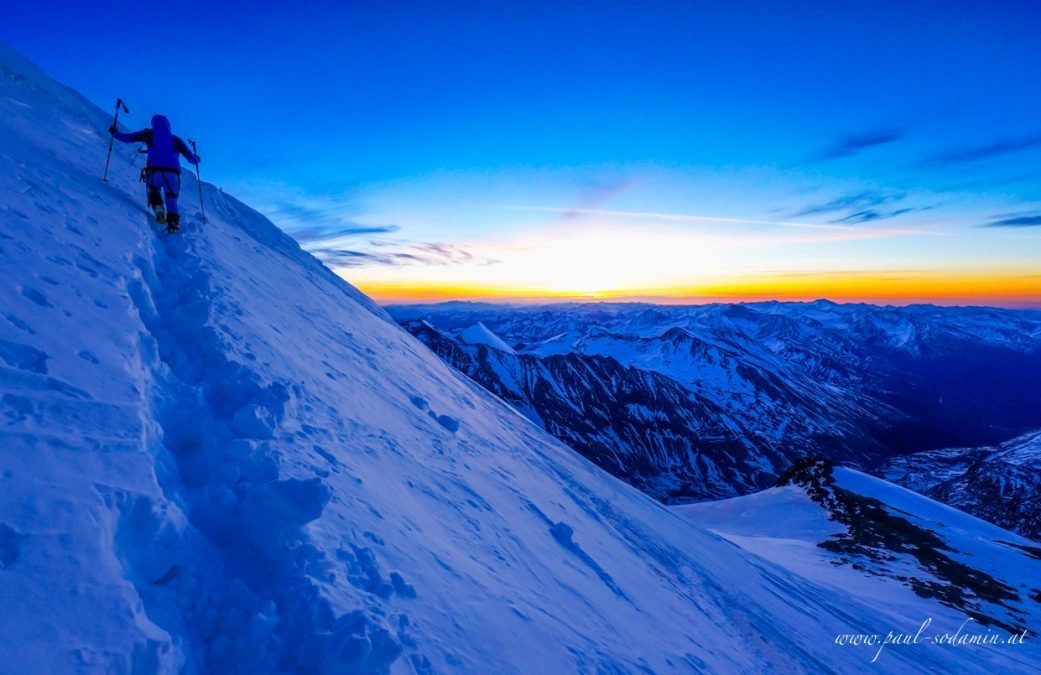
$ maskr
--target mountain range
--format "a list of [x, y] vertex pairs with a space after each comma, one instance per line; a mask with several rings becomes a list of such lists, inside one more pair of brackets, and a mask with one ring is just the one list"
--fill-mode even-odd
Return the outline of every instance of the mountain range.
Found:
[[[735, 496], [768, 486], [797, 459], [806, 456], [823, 457], [884, 475], [888, 462], [911, 464], [947, 447], [1000, 443], [1041, 425], [1041, 311], [968, 307], [888, 307], [820, 301], [812, 303], [761, 303], [691, 306], [627, 304], [572, 304], [533, 307], [464, 303], [390, 307], [391, 314], [445, 360], [606, 470], [667, 503]], [[946, 501], [952, 493], [938, 488], [930, 494]], [[1018, 519], [1011, 515], [1000, 523], [1011, 525]]]

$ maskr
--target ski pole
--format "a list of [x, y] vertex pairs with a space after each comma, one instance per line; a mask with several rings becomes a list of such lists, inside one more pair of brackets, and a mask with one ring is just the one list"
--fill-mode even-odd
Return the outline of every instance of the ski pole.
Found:
[[131, 162], [132, 166], [136, 166], [136, 160], [138, 156], [145, 154], [148, 152], [146, 144], [142, 144], [137, 150]]
[[[199, 166], [197, 162], [195, 164], [195, 168], [197, 176], [197, 183], [199, 194], [201, 213], [201, 219], [203, 223], [207, 222], [204, 205], [201, 177]], [[193, 154], [198, 158], [198, 155], [195, 141], [191, 139], [188, 140], [191, 145]]]
[[[126, 114], [130, 114], [128, 109], [124, 102], [121, 98], [117, 97], [117, 99], [112, 127], [116, 129], [118, 122], [118, 116], [121, 108]], [[110, 133], [110, 139], [103, 178], [103, 182], [108, 182], [107, 177], [113, 146], [114, 137]]]

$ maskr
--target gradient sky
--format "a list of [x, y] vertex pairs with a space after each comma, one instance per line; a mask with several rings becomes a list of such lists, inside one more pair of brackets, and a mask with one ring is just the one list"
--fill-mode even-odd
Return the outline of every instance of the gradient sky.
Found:
[[634, 298], [670, 301], [777, 298], [1041, 305], [1041, 4], [1035, 0], [902, 2], [340, 2], [234, 2], [18, 3], [5, 9], [0, 38], [105, 108], [120, 94], [132, 108], [127, 126], [143, 126], [154, 111], [169, 114], [178, 132], [199, 139], [204, 176], [260, 209], [358, 286], [385, 301], [457, 298]]

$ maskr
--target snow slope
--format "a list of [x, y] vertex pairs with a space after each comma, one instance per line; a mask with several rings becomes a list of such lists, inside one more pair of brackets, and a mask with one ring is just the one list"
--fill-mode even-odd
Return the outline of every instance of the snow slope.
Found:
[[[0, 488], [0, 663], [40, 673], [204, 672], [399, 673], [460, 672], [804, 672], [867, 670], [833, 642], [836, 632], [879, 625], [878, 605], [763, 560], [684, 520], [588, 463], [446, 365], [259, 214], [206, 184], [208, 224], [198, 222], [194, 180], [185, 175], [186, 236], [157, 236], [148, 223], [131, 147], [116, 148], [110, 185], [101, 183], [108, 116], [0, 46]], [[902, 653], [885, 663], [890, 671], [1026, 669], [1039, 655], [1024, 650]]]
[[[924, 635], [930, 638], [964, 627], [964, 632], [1006, 637], [1026, 629], [1032, 633], [1041, 619], [1041, 549], [1029, 540], [916, 493], [856, 471], [824, 464], [805, 463], [788, 474], [789, 484], [738, 498], [671, 507], [692, 522], [716, 532], [735, 544], [810, 581], [850, 593], [887, 621], [875, 627], [884, 637], [889, 630], [914, 633], [927, 618], [932, 620]], [[860, 656], [881, 666], [898, 651], [940, 651], [953, 645], [934, 644], [924, 637], [918, 645], [889, 644], [882, 659], [874, 660], [881, 645], [857, 645]], [[1025, 645], [971, 645], [970, 649], [1025, 649]], [[943, 612], [935, 609], [935, 597], [945, 605]], [[783, 514], [783, 525], [778, 525], [778, 514]], [[827, 475], [816, 473], [823, 465]]]

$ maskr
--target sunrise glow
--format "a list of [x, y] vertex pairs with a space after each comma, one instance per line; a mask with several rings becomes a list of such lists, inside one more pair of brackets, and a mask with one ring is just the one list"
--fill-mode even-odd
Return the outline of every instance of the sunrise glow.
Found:
[[842, 302], [972, 304], [1025, 307], [1041, 306], [1041, 266], [1023, 253], [1038, 248], [1036, 239], [937, 222], [870, 228], [803, 227], [798, 224], [749, 223], [714, 220], [671, 222], [638, 214], [626, 219], [550, 214], [546, 223], [526, 223], [523, 237], [476, 237], [461, 243], [472, 258], [436, 265], [364, 265], [338, 268], [343, 276], [383, 303], [407, 303], [468, 299], [540, 302], [564, 300], [595, 301], [611, 300], [686, 303], [737, 301], [829, 299]]

